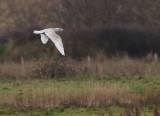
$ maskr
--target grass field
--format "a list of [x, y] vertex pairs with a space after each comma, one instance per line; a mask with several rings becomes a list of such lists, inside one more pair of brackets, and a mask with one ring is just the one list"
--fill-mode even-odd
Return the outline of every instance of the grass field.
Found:
[[[107, 115], [119, 116], [129, 112], [133, 115], [137, 116], [140, 114], [143, 116], [152, 116], [155, 111], [153, 110], [158, 110], [159, 106], [158, 107], [160, 91], [160, 76], [82, 76], [80, 77], [70, 77], [55, 79], [28, 79], [6, 78], [0, 79], [0, 115], [14, 115], [29, 116], [27, 115], [36, 116], [42, 115], [75, 116], [82, 116], [80, 115], [87, 116], [102, 116]], [[136, 114], [138, 112], [139, 114]]]
[[[160, 23], [160, 7], [160, 0], [154, 0], [154, 3], [149, 0], [91, 0], [63, 0], [27, 0], [22, 2], [22, 0], [0, 0], [0, 11], [1, 15], [0, 28], [0, 116], [160, 116], [160, 35], [159, 31]], [[35, 35], [33, 31], [47, 28], [56, 27], [64, 28], [64, 32], [57, 33], [62, 39], [65, 53], [65, 57], [61, 55], [52, 41], [49, 40], [45, 45], [41, 43], [40, 35]]]

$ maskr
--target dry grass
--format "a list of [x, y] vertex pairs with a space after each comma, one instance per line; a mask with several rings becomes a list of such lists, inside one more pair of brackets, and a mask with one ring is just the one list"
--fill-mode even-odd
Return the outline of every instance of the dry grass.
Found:
[[19, 63], [10, 61], [6, 61], [2, 63], [1, 62], [0, 69], [0, 77], [3, 77], [1, 78], [6, 77], [26, 77], [27, 75], [32, 69], [35, 64], [35, 62], [33, 61], [29, 62], [31, 61], [26, 62], [22, 59], [24, 58], [21, 58], [21, 62]]
[[0, 104], [6, 104], [16, 106], [20, 106], [47, 107], [54, 107], [62, 104], [66, 106], [73, 106], [80, 107], [78, 106], [86, 107], [105, 106], [116, 104], [116, 103], [121, 104], [141, 104], [143, 105], [150, 102], [150, 103], [154, 103], [154, 100], [157, 100], [160, 94], [160, 92], [158, 91], [146, 91], [143, 93], [137, 93], [137, 94], [132, 92], [127, 89], [128, 88], [124, 89], [119, 88], [116, 84], [113, 84], [109, 86], [107, 85], [103, 85], [102, 83], [88, 82], [89, 87], [80, 92], [76, 91], [74, 91], [74, 92], [69, 89], [67, 89], [61, 85], [61, 89], [60, 90], [56, 88], [53, 86], [49, 86], [45, 88], [41, 88], [41, 85], [39, 89], [31, 91], [30, 89], [24, 90], [26, 91], [12, 92], [0, 94]]
[[71, 76], [96, 75], [106, 76], [115, 75], [127, 75], [131, 76], [138, 75], [159, 75], [160, 73], [160, 62], [154, 56], [149, 55], [145, 58], [141, 59], [134, 59], [127, 56], [122, 57], [118, 57], [108, 58], [102, 55], [98, 55], [96, 58], [92, 58], [88, 57], [80, 61], [74, 60], [70, 58], [67, 58], [58, 60], [54, 60], [47, 58], [42, 58], [38, 60], [26, 61], [24, 61], [22, 57], [20, 62], [6, 61], [0, 64], [0, 77], [14, 77], [12, 76], [19, 77], [42, 77], [40, 78], [49, 77], [60, 77]]
[[[37, 107], [44, 107], [46, 108], [51, 107], [55, 107], [60, 105], [64, 105], [66, 107], [74, 106], [77, 107], [100, 107], [98, 106], [107, 107], [114, 104], [118, 105], [122, 105], [126, 108], [124, 112], [120, 116], [140, 116], [140, 112], [143, 112], [143, 108], [147, 104], [159, 104], [158, 100], [160, 95], [159, 89], [149, 89], [154, 83], [148, 83], [148, 88], [140, 92], [134, 92], [129, 85], [121, 87], [118, 84], [118, 82], [112, 83], [103, 83], [103, 81], [99, 81], [89, 80], [84, 83], [88, 86], [80, 91], [76, 88], [73, 90], [74, 86], [68, 87], [62, 84], [66, 83], [65, 82], [58, 85], [54, 83], [50, 85], [44, 82], [38, 82], [42, 79], [36, 79], [39, 81], [33, 84], [39, 87], [37, 88], [29, 83], [24, 89], [20, 86], [21, 90], [16, 90], [10, 91], [3, 93], [0, 92], [0, 104], [5, 104], [13, 106], [23, 106], [30, 107], [28, 106]], [[97, 57], [93, 58], [88, 57], [80, 61], [78, 61], [68, 58], [58, 60], [54, 60], [47, 58], [42, 58], [38, 60], [26, 61], [21, 58], [21, 62], [6, 61], [0, 64], [0, 77], [12, 77], [14, 76], [20, 78], [28, 77], [29, 78], [35, 77], [39, 78], [56, 77], [79, 76], [88, 75], [92, 76], [99, 75], [103, 76], [116, 75], [160, 75], [160, 63], [156, 55], [149, 54], [146, 58], [142, 59], [134, 59], [127, 56], [121, 57], [113, 57], [109, 58], [99, 54]], [[158, 111], [155, 106], [153, 110], [154, 116], [158, 116], [159, 115]], [[138, 106], [133, 108], [127, 106], [138, 105]], [[5, 87], [13, 87], [7, 85]], [[82, 82], [76, 81], [80, 83]]]

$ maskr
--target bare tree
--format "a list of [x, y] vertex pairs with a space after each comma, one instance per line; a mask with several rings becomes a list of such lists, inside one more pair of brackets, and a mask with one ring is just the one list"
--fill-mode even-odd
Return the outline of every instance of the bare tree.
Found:
[[56, 21], [58, 20], [57, 13], [58, 8], [57, 6], [58, 4], [56, 0], [47, 0], [47, 2], [43, 0], [29, 0], [25, 1], [19, 0], [15, 0], [9, 1], [11, 0], [7, 0], [5, 1], [6, 9], [6, 16], [3, 18], [5, 19], [4, 23], [9, 26], [9, 28], [10, 30], [15, 29], [15, 28], [20, 30], [20, 29], [33, 26], [40, 26], [44, 27], [57, 25]]
[[64, 10], [63, 15], [64, 23], [66, 27], [70, 26], [75, 27], [91, 26], [96, 25], [103, 25], [116, 24], [133, 25], [133, 24], [151, 27], [159, 27], [160, 25], [160, 13], [159, 15], [160, 9], [159, 10], [160, 0], [156, 0], [153, 2], [150, 0], [103, 0], [65, 0], [63, 3]]

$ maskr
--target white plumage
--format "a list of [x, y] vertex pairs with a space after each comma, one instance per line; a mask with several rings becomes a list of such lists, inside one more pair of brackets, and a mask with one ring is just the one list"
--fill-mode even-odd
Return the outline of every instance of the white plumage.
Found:
[[59, 28], [47, 28], [49, 29], [39, 30], [41, 31], [34, 30], [34, 32], [32, 33], [36, 34], [40, 34], [42, 43], [45, 44], [47, 43], [50, 38], [51, 40], [55, 45], [61, 54], [65, 56], [63, 44], [60, 36], [56, 34], [56, 32], [63, 31], [63, 29]]

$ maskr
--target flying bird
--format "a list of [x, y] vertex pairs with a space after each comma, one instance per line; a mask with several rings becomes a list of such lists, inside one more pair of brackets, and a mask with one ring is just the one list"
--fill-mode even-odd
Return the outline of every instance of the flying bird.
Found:
[[41, 30], [37, 31], [39, 30], [34, 30], [33, 33], [36, 34], [40, 34], [42, 43], [45, 44], [47, 43], [50, 38], [51, 40], [55, 45], [61, 54], [65, 56], [63, 44], [60, 36], [56, 34], [56, 32], [63, 31], [63, 29], [59, 28], [50, 28]]

